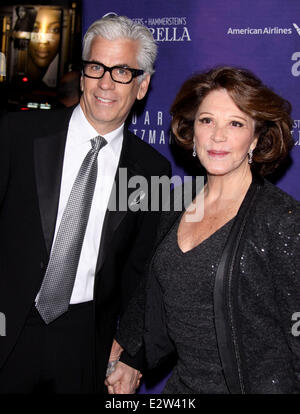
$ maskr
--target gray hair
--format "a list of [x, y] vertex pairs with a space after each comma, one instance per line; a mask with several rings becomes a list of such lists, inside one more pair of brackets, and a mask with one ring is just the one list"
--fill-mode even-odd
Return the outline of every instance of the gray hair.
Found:
[[140, 68], [151, 75], [155, 72], [153, 67], [157, 53], [157, 46], [149, 29], [145, 26], [141, 24], [133, 22], [132, 20], [125, 16], [114, 16], [108, 15], [94, 22], [88, 29], [83, 40], [83, 49], [82, 56], [83, 60], [88, 60], [90, 55], [91, 45], [94, 38], [99, 36], [108, 40], [114, 40], [122, 38], [125, 38], [139, 41], [140, 45], [137, 58]]

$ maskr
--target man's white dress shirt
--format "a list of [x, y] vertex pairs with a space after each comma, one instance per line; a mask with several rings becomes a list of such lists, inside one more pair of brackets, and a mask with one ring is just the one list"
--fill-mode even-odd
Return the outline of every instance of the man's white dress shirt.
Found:
[[[102, 136], [106, 139], [107, 143], [100, 151], [98, 155], [98, 174], [88, 222], [78, 266], [73, 290], [70, 303], [74, 304], [89, 301], [93, 299], [93, 294], [95, 271], [98, 255], [103, 223], [120, 156], [123, 140], [123, 134], [124, 124], [117, 129], [107, 134]], [[81, 165], [86, 155], [91, 148], [90, 140], [99, 134], [87, 120], [79, 104], [74, 110], [70, 119], [65, 149], [60, 193], [54, 240], [55, 240], [59, 225], [73, 185]]]

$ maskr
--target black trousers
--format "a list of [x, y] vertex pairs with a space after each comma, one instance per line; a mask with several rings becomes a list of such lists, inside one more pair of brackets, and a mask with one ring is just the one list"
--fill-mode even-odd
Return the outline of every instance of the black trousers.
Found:
[[78, 304], [70, 305], [69, 310], [47, 326], [44, 322], [34, 306], [14, 348], [0, 372], [0, 393], [5, 394], [10, 393], [69, 394], [81, 394], [94, 393], [96, 388], [95, 379], [95, 349], [93, 315], [93, 301]]

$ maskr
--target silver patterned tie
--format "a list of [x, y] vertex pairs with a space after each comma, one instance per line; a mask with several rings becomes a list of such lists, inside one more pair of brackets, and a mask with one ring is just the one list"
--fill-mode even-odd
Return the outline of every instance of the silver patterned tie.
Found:
[[70, 301], [85, 233], [93, 197], [97, 176], [97, 157], [99, 152], [107, 143], [103, 137], [97, 136], [91, 140], [92, 147], [87, 154], [83, 161], [74, 183], [58, 229], [54, 244], [52, 248], [48, 265], [42, 284], [36, 304], [36, 307], [44, 321], [48, 324], [67, 311]]

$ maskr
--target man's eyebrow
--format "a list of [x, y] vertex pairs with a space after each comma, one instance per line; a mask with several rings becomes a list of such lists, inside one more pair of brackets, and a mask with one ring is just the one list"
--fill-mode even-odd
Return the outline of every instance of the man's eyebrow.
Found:
[[124, 63], [118, 63], [120, 64], [116, 64], [111, 67], [118, 67], [129, 68], [130, 66], [128, 64]]
[[[124, 63], [119, 63], [112, 66], [108, 66], [111, 67], [115, 67], [130, 68], [130, 66], [128, 64]], [[94, 63], [102, 65], [105, 65], [101, 62], [96, 60], [88, 60], [89, 63]]]

